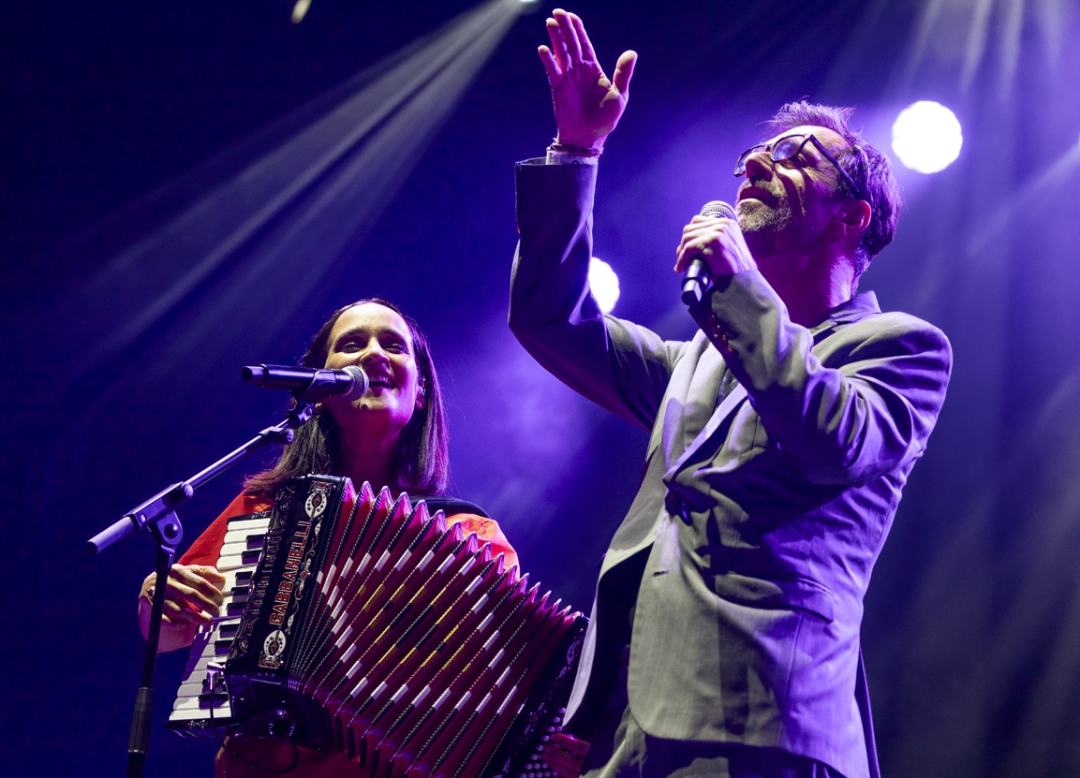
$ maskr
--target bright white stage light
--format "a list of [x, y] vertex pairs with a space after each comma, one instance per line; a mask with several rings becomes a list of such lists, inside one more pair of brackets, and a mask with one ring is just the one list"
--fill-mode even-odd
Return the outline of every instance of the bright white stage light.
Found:
[[590, 262], [589, 275], [589, 284], [593, 295], [601, 309], [605, 313], [611, 313], [620, 295], [619, 280], [612, 268], [603, 260], [593, 257]]
[[892, 146], [895, 153], [907, 168], [923, 173], [934, 173], [943, 170], [958, 157], [963, 142], [961, 125], [951, 110], [940, 104], [932, 101], [919, 101], [900, 112], [892, 128]]
[[291, 19], [294, 24], [299, 24], [303, 19], [308, 11], [312, 0], [297, 0], [292, 11]]

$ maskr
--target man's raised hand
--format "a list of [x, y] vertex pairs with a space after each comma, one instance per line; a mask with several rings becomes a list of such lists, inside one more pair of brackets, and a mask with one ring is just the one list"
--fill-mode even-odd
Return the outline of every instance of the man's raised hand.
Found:
[[539, 47], [539, 54], [551, 85], [559, 140], [562, 144], [600, 149], [609, 133], [615, 128], [626, 106], [629, 86], [637, 56], [634, 51], [626, 51], [619, 57], [612, 80], [608, 79], [599, 64], [580, 17], [557, 8], [546, 22], [552, 47]]

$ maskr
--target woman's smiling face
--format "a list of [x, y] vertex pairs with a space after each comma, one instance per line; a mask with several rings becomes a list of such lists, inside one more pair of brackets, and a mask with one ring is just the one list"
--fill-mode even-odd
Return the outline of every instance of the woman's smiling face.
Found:
[[331, 331], [326, 367], [339, 369], [352, 365], [361, 367], [369, 378], [370, 387], [362, 397], [348, 402], [339, 397], [329, 397], [324, 403], [339, 425], [346, 429], [376, 425], [396, 437], [411, 419], [413, 412], [424, 406], [424, 394], [409, 327], [400, 315], [383, 305], [368, 302], [353, 306], [340, 314]]

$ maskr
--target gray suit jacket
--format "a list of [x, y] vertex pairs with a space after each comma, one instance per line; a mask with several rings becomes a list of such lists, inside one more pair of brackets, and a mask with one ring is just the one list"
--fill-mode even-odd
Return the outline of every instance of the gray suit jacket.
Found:
[[[923, 451], [943, 401], [951, 363], [950, 346], [941, 331], [907, 314], [881, 313], [872, 294], [858, 295], [810, 330], [790, 322], [784, 304], [757, 272], [738, 273], [693, 312], [702, 328], [690, 342], [665, 342], [646, 328], [600, 313], [587, 287], [595, 167], [518, 165], [518, 216], [521, 238], [513, 273], [510, 320], [514, 333], [539, 362], [579, 393], [651, 432], [641, 486], [604, 559], [585, 651], [567, 718], [583, 733], [599, 718], [618, 671], [618, 651], [630, 640], [628, 687], [631, 710], [644, 731], [655, 737], [776, 747], [818, 759], [852, 778], [868, 775], [867, 755], [855, 691], [863, 597], [910, 470]], [[630, 632], [628, 609], [635, 608]]]

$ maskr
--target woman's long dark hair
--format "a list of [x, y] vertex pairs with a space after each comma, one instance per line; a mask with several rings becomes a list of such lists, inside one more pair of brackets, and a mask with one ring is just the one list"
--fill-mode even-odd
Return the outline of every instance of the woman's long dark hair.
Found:
[[[301, 366], [324, 368], [329, 353], [331, 333], [338, 319], [347, 310], [367, 302], [381, 305], [399, 314], [409, 327], [425, 402], [422, 408], [417, 408], [400, 435], [392, 455], [391, 468], [393, 482], [390, 486], [413, 495], [436, 495], [444, 492], [449, 480], [448, 434], [442, 393], [426, 337], [413, 319], [400, 311], [394, 304], [377, 297], [358, 301], [335, 311], [313, 338], [302, 358]], [[272, 496], [287, 478], [312, 473], [342, 475], [340, 428], [329, 412], [321, 410], [297, 431], [292, 443], [286, 445], [276, 464], [271, 468], [253, 476], [245, 482], [245, 491]]]

